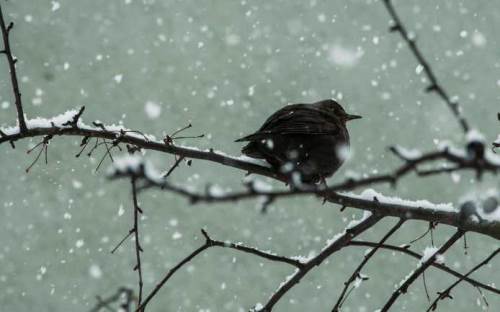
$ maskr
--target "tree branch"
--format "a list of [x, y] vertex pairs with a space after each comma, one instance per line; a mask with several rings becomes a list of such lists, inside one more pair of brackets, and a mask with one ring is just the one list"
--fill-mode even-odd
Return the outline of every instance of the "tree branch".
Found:
[[392, 228], [386, 234], [375, 247], [370, 250], [369, 253], [364, 256], [364, 258], [347, 281], [344, 283], [344, 287], [332, 311], [334, 312], [338, 312], [342, 305], [345, 301], [347, 299], [346, 294], [349, 287], [355, 280], [361, 276], [361, 271], [366, 264], [370, 259], [393, 233], [401, 227], [405, 221], [405, 219], [399, 219], [396, 225]]
[[4, 45], [4, 49], [0, 52], [6, 55], [8, 63], [10, 74], [11, 82], [15, 100], [15, 104], [17, 111], [17, 117], [21, 133], [25, 133], [27, 130], [23, 109], [21, 98], [21, 94], [19, 88], [16, 70], [16, 65], [17, 59], [14, 58], [11, 50], [9, 36], [13, 26], [12, 22], [7, 26], [6, 26], [3, 15], [1, 3], [0, 5], [0, 27], [3, 41]]
[[285, 282], [283, 282], [273, 295], [268, 300], [264, 306], [258, 306], [254, 307], [254, 312], [270, 312], [278, 301], [293, 287], [300, 282], [301, 279], [311, 270], [315, 267], [320, 265], [327, 258], [337, 251], [349, 244], [351, 240], [376, 224], [381, 218], [381, 216], [374, 214], [370, 214], [369, 216], [355, 223], [354, 225], [348, 226], [344, 232], [334, 237], [320, 253], [306, 262], [303, 267], [297, 269], [293, 275], [289, 276]]
[[[468, 282], [471, 286], [481, 288], [487, 290], [496, 294], [500, 296], [500, 290], [496, 288], [465, 276], [443, 264], [434, 262], [430, 265], [458, 278], [463, 278], [464, 281]], [[409, 246], [405, 246], [401, 247], [387, 244], [382, 244], [379, 248], [387, 250], [397, 251], [403, 253], [416, 259], [422, 259], [422, 255], [408, 249]], [[358, 240], [354, 240], [349, 243], [350, 246], [369, 247], [374, 248], [380, 244], [375, 242], [362, 241]]]
[[208, 248], [215, 247], [230, 248], [245, 253], [252, 254], [265, 259], [276, 262], [279, 262], [291, 265], [298, 268], [302, 268], [305, 264], [298, 260], [262, 251], [256, 248], [246, 246], [229, 242], [225, 242], [212, 239], [206, 231], [202, 229], [201, 232], [205, 239], [205, 244], [196, 249], [189, 255], [183, 259], [171, 269], [167, 273], [161, 281], [154, 288], [137, 310], [137, 312], [141, 312], [144, 311], [147, 305], [156, 295], [161, 288], [165, 285], [172, 275], [176, 273], [180, 268], [194, 259], [199, 254]]
[[141, 261], [141, 253], [143, 250], [140, 244], [139, 225], [139, 214], [142, 214], [142, 210], [139, 207], [137, 197], [136, 178], [132, 176], [131, 181], [134, 210], [133, 217], [134, 217], [133, 226], [133, 230], [135, 242], [136, 265], [133, 269], [138, 271], [138, 285], [139, 289], [138, 294], [138, 306], [141, 306], [142, 300], [143, 285], [143, 281]]
[[111, 305], [121, 300], [123, 295], [125, 296], [125, 300], [120, 306], [125, 312], [129, 312], [133, 301], [133, 290], [125, 287], [120, 287], [116, 292], [116, 293], [104, 299], [98, 296], [96, 298], [98, 302], [89, 312], [99, 312], [103, 309], [106, 309], [110, 311], [116, 311], [110, 307]]
[[430, 311], [434, 311], [437, 307], [439, 300], [444, 300], [442, 299], [448, 298], [452, 299], [452, 296], [450, 294], [451, 290], [456, 286], [462, 281], [477, 270], [488, 263], [499, 253], [500, 253], [500, 248], [497, 248], [494, 252], [489, 255], [488, 257], [478, 264], [468, 272], [462, 277], [461, 277], [447, 288], [444, 291], [438, 292], [438, 297], [434, 300], [426, 311], [428, 312]]
[[458, 229], [452, 237], [427, 259], [420, 264], [417, 269], [410, 274], [400, 285], [396, 291], [394, 291], [389, 299], [380, 311], [385, 312], [389, 310], [399, 297], [401, 294], [406, 293], [408, 288], [426, 269], [430, 267], [435, 260], [438, 255], [442, 255], [459, 239], [464, 235], [464, 231]]
[[198, 193], [182, 187], [174, 185], [163, 179], [146, 174], [148, 170], [136, 171], [141, 166], [136, 168], [128, 167], [116, 169], [110, 174], [110, 178], [128, 177], [131, 173], [145, 180], [145, 185], [140, 189], [154, 187], [169, 191], [187, 198], [191, 204], [202, 203], [210, 203], [233, 202], [246, 199], [259, 198], [265, 198], [272, 201], [278, 198], [313, 194], [326, 199], [330, 202], [349, 207], [365, 210], [385, 216], [425, 221], [445, 224], [468, 231], [484, 234], [500, 240], [500, 220], [493, 220], [465, 218], [459, 209], [454, 209], [451, 205], [447, 205], [443, 208], [429, 202], [423, 201], [410, 202], [391, 197], [387, 197], [372, 190], [366, 190], [361, 195], [345, 194], [340, 194], [333, 191], [338, 189], [342, 190], [348, 187], [353, 187], [352, 183], [344, 182], [326, 189], [319, 187], [311, 188], [273, 191], [259, 190], [249, 184], [247, 191], [239, 191], [214, 195], [209, 192], [205, 193]]
[[418, 62], [422, 67], [429, 80], [430, 85], [426, 88], [426, 92], [433, 92], [439, 95], [451, 111], [459, 123], [464, 133], [468, 132], [470, 128], [466, 119], [462, 116], [460, 108], [457, 102], [451, 100], [448, 94], [438, 81], [430, 65], [424, 57], [417, 45], [415, 39], [410, 37], [406, 28], [399, 17], [393, 5], [391, 0], [383, 0], [382, 3], [384, 4], [394, 23], [389, 30], [392, 32], [398, 32], [406, 43]]

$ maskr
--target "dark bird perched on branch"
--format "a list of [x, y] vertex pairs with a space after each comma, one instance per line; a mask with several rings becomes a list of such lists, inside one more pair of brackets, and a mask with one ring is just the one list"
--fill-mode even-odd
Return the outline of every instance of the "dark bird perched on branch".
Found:
[[[291, 183], [317, 183], [332, 175], [342, 164], [348, 155], [349, 145], [349, 136], [346, 126], [346, 121], [361, 118], [361, 116], [347, 114], [343, 108], [336, 101], [329, 99], [310, 104], [294, 104], [286, 106], [277, 111], [269, 117], [257, 132], [239, 139], [235, 142], [248, 141], [247, 145], [243, 147], [242, 153], [253, 158], [264, 159], [276, 169], [292, 178]], [[295, 180], [294, 173], [300, 174], [300, 179]]]

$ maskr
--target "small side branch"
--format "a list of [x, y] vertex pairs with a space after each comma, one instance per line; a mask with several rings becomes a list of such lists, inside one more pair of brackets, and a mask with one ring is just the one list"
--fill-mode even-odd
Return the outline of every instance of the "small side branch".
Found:
[[489, 255], [488, 257], [478, 264], [463, 276], [456, 281], [443, 291], [439, 292], [438, 293], [438, 297], [434, 300], [426, 311], [428, 311], [427, 312], [436, 310], [439, 300], [442, 300], [448, 298], [453, 299], [451, 295], [451, 290], [466, 278], [477, 270], [483, 266], [487, 264], [499, 253], [500, 253], [500, 248], [497, 248], [494, 252]]
[[143, 250], [140, 244], [139, 225], [139, 215], [142, 214], [142, 210], [139, 207], [137, 199], [137, 195], [136, 178], [132, 176], [131, 182], [132, 186], [132, 190], [134, 210], [134, 223], [133, 230], [135, 241], [136, 267], [135, 265], [134, 270], [138, 271], [138, 284], [139, 288], [138, 297], [138, 306], [141, 306], [142, 300], [143, 285], [143, 281], [141, 261], [141, 253]]
[[406, 293], [410, 285], [428, 268], [429, 268], [436, 259], [438, 255], [442, 255], [459, 239], [464, 235], [464, 231], [459, 228], [452, 237], [427, 259], [420, 264], [419, 267], [404, 280], [395, 292], [394, 291], [389, 299], [380, 311], [385, 312], [389, 310], [399, 297], [402, 294]]
[[[434, 262], [430, 265], [440, 270], [456, 277], [465, 281], [470, 284], [470, 285], [479, 289], [480, 288], [487, 290], [500, 296], [500, 290], [496, 288], [473, 279], [462, 274], [450, 268], [444, 264]], [[402, 246], [403, 247], [385, 244], [379, 245], [379, 243], [366, 241], [354, 240], [349, 243], [350, 246], [371, 247], [373, 248], [378, 246], [382, 249], [400, 252], [416, 259], [421, 259], [423, 256], [411, 250], [410, 250], [408, 245]]]
[[356, 279], [361, 278], [361, 271], [370, 259], [378, 250], [392, 234], [398, 230], [402, 226], [406, 219], [400, 219], [397, 223], [380, 241], [375, 247], [371, 249], [369, 253], [365, 255], [363, 260], [356, 269], [350, 277], [344, 284], [344, 287], [332, 311], [335, 312], [339, 311], [339, 310], [347, 298], [346, 294], [350, 286]]
[[448, 94], [438, 81], [428, 61], [424, 57], [417, 45], [415, 39], [411, 38], [405, 26], [399, 17], [393, 5], [391, 0], [383, 0], [382, 3], [384, 4], [394, 23], [389, 30], [392, 32], [398, 32], [406, 43], [425, 73], [429, 80], [429, 85], [426, 89], [426, 92], [433, 92], [439, 95], [449, 108], [459, 123], [464, 133], [468, 132], [470, 128], [467, 121], [462, 115], [459, 105], [454, 101], [452, 101]]
[[284, 263], [301, 269], [305, 264], [298, 260], [262, 251], [256, 248], [245, 246], [244, 245], [221, 241], [212, 239], [206, 231], [202, 229], [201, 232], [205, 239], [205, 243], [179, 262], [178, 264], [168, 271], [164, 277], [155, 287], [136, 311], [139, 312], [143, 312], [150, 301], [155, 297], [158, 292], [178, 270], [191, 261], [198, 255], [207, 249], [213, 247], [230, 248], [242, 252], [255, 255], [262, 258], [272, 261]]
[[111, 307], [117, 303], [119, 303], [123, 311], [129, 312], [133, 301], [133, 290], [125, 287], [120, 287], [114, 294], [106, 298], [101, 298], [100, 296], [96, 296], [97, 301], [98, 301], [96, 305], [89, 312], [99, 312], [105, 309], [108, 311], [116, 311]]
[[349, 227], [332, 242], [327, 245], [320, 253], [306, 262], [303, 267], [297, 269], [295, 273], [284, 282], [280, 286], [263, 307], [255, 307], [254, 312], [270, 312], [278, 301], [293, 287], [300, 282], [305, 275], [315, 267], [320, 265], [323, 261], [342, 248], [348, 245], [351, 240], [376, 224], [381, 218], [380, 216], [373, 214], [351, 227]]
[[27, 132], [27, 128], [24, 115], [21, 98], [21, 93], [20, 93], [15, 65], [17, 61], [14, 57], [11, 50], [9, 35], [10, 37], [10, 32], [13, 28], [13, 24], [12, 22], [6, 25], [4, 19], [1, 4], [0, 5], [0, 29], [1, 29], [4, 46], [4, 49], [0, 51], [1, 53], [5, 54], [8, 62], [11, 80], [12, 88], [14, 95], [20, 132], [21, 133]]

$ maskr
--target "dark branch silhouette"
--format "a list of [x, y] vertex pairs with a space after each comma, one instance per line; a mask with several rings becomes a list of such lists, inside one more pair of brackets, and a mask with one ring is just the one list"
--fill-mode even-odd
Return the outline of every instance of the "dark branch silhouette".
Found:
[[337, 193], [331, 190], [348, 190], [357, 186], [351, 182], [341, 183], [325, 189], [320, 186], [313, 188], [285, 190], [276, 191], [258, 190], [251, 184], [247, 184], [247, 190], [220, 194], [211, 194], [209, 189], [204, 193], [199, 193], [180, 186], [174, 185], [164, 179], [146, 174], [149, 171], [156, 171], [152, 168], [145, 170], [143, 166], [132, 166], [121, 168], [114, 168], [109, 177], [113, 179], [118, 178], [129, 178], [131, 174], [144, 180], [144, 184], [141, 189], [156, 187], [179, 195], [188, 199], [191, 204], [206, 203], [234, 202], [247, 199], [264, 198], [274, 200], [279, 198], [312, 194], [325, 198], [330, 202], [345, 206], [369, 211], [386, 216], [390, 216], [412, 220], [422, 220], [437, 223], [446, 224], [469, 231], [480, 233], [499, 239], [500, 235], [500, 222], [489, 220], [465, 218], [460, 209], [453, 209], [449, 207], [445, 209], [437, 209], [435, 205], [425, 206], [417, 201], [413, 206], [391, 198], [385, 198], [376, 192], [371, 196], [357, 196]]
[[391, 0], [382, 0], [385, 6], [390, 15], [393, 20], [393, 24], [390, 28], [390, 32], [398, 32], [406, 43], [427, 76], [429, 80], [429, 84], [425, 91], [428, 92], [433, 92], [439, 95], [449, 108], [459, 123], [464, 133], [468, 132], [470, 128], [466, 119], [462, 114], [459, 106], [456, 102], [451, 100], [451, 99], [443, 87], [438, 81], [430, 65], [421, 52], [416, 43], [415, 38], [410, 37], [409, 33], [399, 17], [393, 5]]
[[134, 295], [133, 290], [125, 287], [120, 287], [114, 294], [106, 298], [102, 298], [96, 295], [97, 303], [89, 312], [99, 312], [105, 309], [108, 311], [117, 311], [111, 306], [118, 303], [119, 303], [119, 307], [125, 312], [131, 312], [132, 304], [134, 300]]
[[431, 265], [436, 259], [438, 255], [442, 255], [459, 239], [465, 234], [462, 230], [457, 230], [453, 236], [449, 239], [436, 251], [427, 259], [423, 260], [419, 265], [416, 270], [411, 273], [392, 294], [386, 303], [380, 311], [385, 312], [389, 310], [396, 301], [400, 295], [406, 293], [409, 287], [420, 275], [424, 273], [426, 269], [430, 267]]
[[[409, 249], [410, 246], [407, 245], [403, 247], [385, 244], [380, 245], [379, 243], [375, 242], [362, 241], [358, 240], [354, 240], [349, 243], [350, 246], [369, 247], [376, 248], [378, 245], [380, 249], [382, 249], [400, 252], [407, 255], [420, 260], [423, 256]], [[472, 286], [484, 289], [494, 293], [500, 296], [500, 290], [496, 288], [465, 276], [462, 274], [448, 267], [444, 264], [434, 262], [430, 265], [463, 280], [467, 282]]]
[[344, 287], [332, 311], [335, 312], [339, 311], [347, 296], [346, 294], [350, 286], [356, 279], [360, 278], [362, 279], [361, 275], [361, 271], [370, 259], [378, 250], [392, 234], [398, 230], [403, 224], [407, 220], [400, 219], [394, 227], [389, 230], [376, 246], [367, 253], [362, 261], [355, 270], [348, 280], [344, 283]]
[[[32, 121], [25, 119], [15, 66], [16, 60], [11, 50], [9, 38], [13, 23], [6, 25], [0, 4], [0, 26], [4, 47], [0, 52], [6, 55], [17, 112], [17, 126], [0, 130], [0, 144], [7, 142], [14, 148], [17, 140], [40, 137], [41, 141], [27, 152], [38, 152], [27, 172], [38, 162], [44, 152], [47, 163], [48, 145], [57, 136], [76, 136], [82, 139], [77, 158], [85, 151], [89, 157], [95, 152], [105, 149], [96, 171], [108, 156], [114, 165], [110, 178], [130, 178], [133, 204], [133, 227], [111, 252], [113, 253], [128, 238], [134, 234], [136, 265], [133, 269], [138, 271], [138, 290], [137, 311], [143, 312], [148, 304], [177, 271], [207, 249], [213, 247], [228, 248], [295, 267], [295, 272], [287, 278], [263, 305], [254, 306], [253, 311], [271, 311], [280, 300], [315, 267], [344, 247], [357, 246], [372, 247], [347, 281], [333, 310], [338, 312], [351, 291], [348, 287], [358, 279], [363, 279], [361, 271], [368, 261], [381, 249], [398, 251], [415, 258], [421, 259], [419, 266], [407, 277], [390, 297], [381, 311], [388, 311], [397, 300], [429, 267], [433, 266], [459, 279], [439, 294], [428, 310], [435, 309], [440, 299], [451, 298], [450, 291], [461, 282], [465, 281], [476, 288], [484, 299], [481, 288], [500, 295], [500, 290], [470, 278], [472, 273], [489, 262], [500, 251], [497, 250], [467, 273], [461, 274], [434, 260], [445, 252], [468, 231], [484, 234], [500, 240], [500, 220], [482, 218], [474, 202], [465, 202], [458, 210], [450, 206], [440, 206], [424, 201], [405, 201], [367, 190], [362, 195], [342, 194], [337, 192], [354, 190], [364, 187], [388, 182], [394, 188], [399, 180], [411, 173], [424, 177], [466, 170], [474, 171], [479, 180], [485, 172], [495, 174], [500, 170], [500, 158], [485, 148], [485, 143], [469, 132], [468, 141], [462, 149], [448, 147], [425, 153], [411, 154], [400, 147], [391, 147], [390, 151], [402, 160], [403, 164], [389, 172], [356, 179], [348, 179], [330, 186], [297, 186], [291, 189], [279, 190], [262, 190], [252, 183], [247, 183], [243, 191], [215, 194], [208, 187], [206, 193], [199, 193], [170, 182], [171, 175], [185, 159], [189, 166], [191, 159], [200, 159], [288, 183], [285, 174], [274, 170], [266, 163], [244, 157], [232, 157], [213, 149], [203, 150], [176, 145], [177, 140], [204, 137], [204, 135], [192, 136], [177, 136], [181, 132], [190, 128], [190, 124], [159, 140], [138, 130], [131, 130], [124, 127], [108, 126], [98, 121], [92, 122], [92, 126], [87, 125], [81, 120], [85, 107], [49, 119]], [[304, 260], [265, 252], [257, 248], [212, 239], [206, 231], [201, 230], [206, 242], [169, 270], [143, 301], [143, 282], [139, 225], [141, 210], [137, 198], [138, 192], [155, 187], [186, 197], [192, 204], [231, 202], [254, 198], [264, 198], [264, 207], [282, 197], [314, 195], [334, 204], [365, 210], [364, 218], [354, 221], [341, 233], [335, 236], [317, 255]], [[430, 223], [430, 232], [439, 223], [455, 227], [456, 233], [440, 248], [426, 259], [405, 247], [399, 247], [385, 244], [386, 240], [407, 220], [424, 220]], [[465, 133], [470, 129], [468, 123], [462, 115], [458, 103], [452, 100], [437, 79], [431, 67], [406, 29], [390, 0], [382, 0], [394, 23], [390, 30], [400, 33], [430, 81], [426, 91], [437, 93], [450, 109]], [[154, 174], [140, 158], [129, 161], [115, 161], [113, 150], [124, 150], [131, 154], [144, 150], [152, 150], [175, 155], [175, 162], [163, 176]], [[386, 216], [399, 217], [398, 223], [377, 243], [352, 240], [374, 226]], [[104, 309], [113, 310], [112, 306], [124, 298], [121, 308], [129, 312], [134, 299], [132, 290], [122, 287], [113, 295], [104, 299], [98, 296], [96, 306], [92, 311]], [[493, 150], [500, 145], [497, 139], [493, 144]]]
[[14, 25], [12, 21], [6, 26], [2, 10], [2, 7], [0, 3], [0, 27], [3, 41], [4, 45], [4, 49], [0, 50], [0, 54], [5, 54], [8, 62], [9, 69], [12, 87], [14, 95], [15, 101], [15, 105], [17, 110], [17, 114], [20, 130], [20, 132], [26, 132], [27, 128], [25, 120], [23, 108], [21, 100], [21, 94], [19, 88], [16, 70], [17, 59], [15, 59], [12, 53], [10, 45], [10, 33], [12, 30]]
[[136, 179], [137, 178], [133, 177], [131, 179], [134, 210], [133, 213], [133, 230], [135, 241], [136, 267], [135, 265], [134, 270], [138, 271], [138, 284], [139, 288], [138, 293], [138, 306], [140, 306], [142, 302], [143, 282], [142, 270], [141, 259], [141, 254], [143, 250], [140, 243], [139, 224], [140, 214], [142, 214], [142, 210], [139, 207], [137, 198]]
[[267, 252], [262, 251], [256, 248], [245, 246], [241, 244], [220, 241], [212, 239], [206, 231], [202, 229], [201, 232], [205, 239], [205, 243], [179, 262], [176, 266], [169, 270], [162, 280], [157, 284], [151, 292], [145, 299], [141, 306], [136, 311], [143, 311], [147, 305], [156, 295], [161, 288], [165, 285], [172, 275], [178, 271], [183, 266], [195, 258], [199, 254], [208, 248], [215, 247], [230, 248], [245, 253], [252, 254], [270, 261], [285, 263], [300, 269], [305, 266], [305, 263], [295, 259], [277, 255]]
[[431, 304], [427, 310], [427, 312], [436, 310], [439, 300], [442, 300], [447, 298], [452, 299], [454, 298], [451, 295], [451, 290], [461, 282], [467, 277], [476, 271], [483, 266], [487, 264], [499, 253], [500, 253], [500, 248], [498, 248], [493, 252], [488, 256], [488, 257], [478, 264], [468, 272], [462, 277], [460, 278], [443, 291], [439, 292], [438, 291], [438, 296]]
[[351, 240], [376, 224], [381, 218], [381, 216], [373, 214], [369, 214], [360, 221], [356, 221], [354, 225], [348, 226], [344, 232], [334, 237], [331, 243], [328, 243], [326, 247], [317, 255], [308, 260], [303, 267], [297, 269], [293, 275], [292, 275], [284, 282], [280, 286], [268, 300], [266, 304], [262, 307], [258, 306], [254, 307], [254, 312], [267, 312], [271, 311], [275, 304], [293, 287], [301, 281], [301, 280], [309, 271], [318, 266], [327, 258], [337, 251], [348, 245]]

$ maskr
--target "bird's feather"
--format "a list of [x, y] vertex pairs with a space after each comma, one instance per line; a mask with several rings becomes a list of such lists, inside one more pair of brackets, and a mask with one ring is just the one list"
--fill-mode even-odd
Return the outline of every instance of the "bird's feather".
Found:
[[307, 104], [293, 104], [285, 107], [279, 110], [269, 117], [258, 131], [252, 134], [236, 140], [237, 142], [244, 141], [251, 141], [260, 140], [272, 137], [274, 135], [303, 134], [310, 135], [327, 134], [334, 135], [339, 133], [339, 126], [331, 119], [336, 118], [329, 114], [321, 111]]

